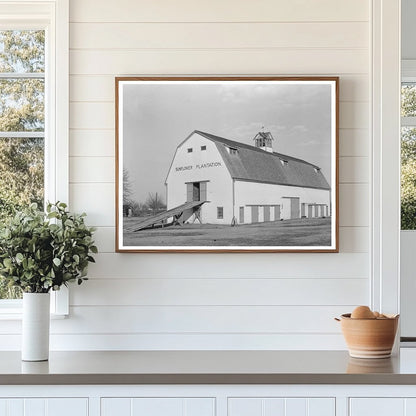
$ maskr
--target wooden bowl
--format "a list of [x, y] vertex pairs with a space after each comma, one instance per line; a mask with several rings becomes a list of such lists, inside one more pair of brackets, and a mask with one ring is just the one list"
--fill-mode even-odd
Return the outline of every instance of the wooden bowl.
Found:
[[391, 352], [394, 342], [398, 325], [399, 315], [392, 316], [387, 318], [375, 319], [352, 319], [350, 314], [343, 314], [341, 317], [341, 328], [348, 347], [350, 356], [356, 358], [387, 358], [391, 356]]

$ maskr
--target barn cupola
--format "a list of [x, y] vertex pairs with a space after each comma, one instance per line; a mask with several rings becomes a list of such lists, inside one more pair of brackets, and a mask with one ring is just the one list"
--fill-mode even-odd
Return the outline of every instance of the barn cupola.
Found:
[[257, 133], [253, 140], [254, 140], [255, 144], [255, 148], [256, 147], [268, 152], [273, 152], [273, 146], [272, 142], [274, 139], [271, 133], [272, 132], [266, 132], [262, 131], [262, 132]]

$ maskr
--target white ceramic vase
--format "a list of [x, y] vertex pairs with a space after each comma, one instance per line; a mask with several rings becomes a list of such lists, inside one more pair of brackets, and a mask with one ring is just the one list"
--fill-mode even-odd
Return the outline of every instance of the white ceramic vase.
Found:
[[48, 360], [49, 354], [50, 313], [50, 293], [23, 293], [23, 310], [22, 333], [22, 361], [44, 361]]

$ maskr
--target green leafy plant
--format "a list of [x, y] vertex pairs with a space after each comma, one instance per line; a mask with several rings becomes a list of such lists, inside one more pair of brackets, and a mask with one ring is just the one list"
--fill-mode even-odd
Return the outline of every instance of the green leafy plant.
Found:
[[67, 286], [68, 282], [75, 281], [80, 285], [86, 278], [89, 262], [95, 262], [92, 253], [98, 253], [92, 237], [95, 228], [85, 226], [84, 219], [85, 215], [70, 214], [65, 203], [58, 203], [54, 204], [48, 203], [46, 213], [39, 211], [37, 205], [33, 204], [19, 211], [0, 225], [0, 274], [10, 287], [16, 286], [29, 293], [48, 293], [51, 289], [58, 290], [63, 285]]

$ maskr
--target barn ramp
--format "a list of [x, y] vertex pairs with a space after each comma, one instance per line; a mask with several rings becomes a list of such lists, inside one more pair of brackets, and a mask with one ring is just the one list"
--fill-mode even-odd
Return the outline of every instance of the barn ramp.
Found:
[[[182, 225], [190, 216], [194, 214], [205, 201], [190, 201], [171, 209], [148, 218], [139, 220], [135, 223], [131, 224], [124, 230], [130, 232], [135, 232], [143, 229], [153, 227], [157, 225]], [[173, 218], [172, 222], [168, 224], [166, 222], [169, 218]]]

